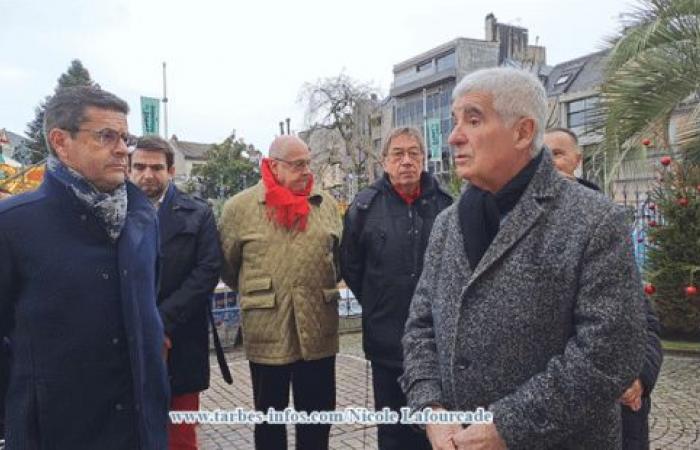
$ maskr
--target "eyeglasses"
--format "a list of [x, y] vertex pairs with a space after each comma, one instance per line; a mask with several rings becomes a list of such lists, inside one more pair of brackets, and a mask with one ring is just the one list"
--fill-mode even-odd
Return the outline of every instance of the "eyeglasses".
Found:
[[101, 146], [111, 149], [115, 148], [120, 140], [128, 147], [135, 146], [137, 141], [137, 137], [127, 133], [122, 133], [110, 128], [105, 128], [100, 130], [84, 129], [79, 128], [72, 131], [77, 132], [90, 132], [95, 138], [99, 140]]
[[416, 162], [423, 160], [423, 153], [418, 150], [396, 151], [391, 150], [388, 154], [388, 159], [393, 162], [398, 162], [403, 161], [404, 157], [408, 156], [409, 160]]
[[271, 158], [276, 161], [282, 162], [289, 165], [295, 172], [301, 172], [311, 165], [311, 159], [301, 159], [292, 161], [288, 161], [280, 158]]

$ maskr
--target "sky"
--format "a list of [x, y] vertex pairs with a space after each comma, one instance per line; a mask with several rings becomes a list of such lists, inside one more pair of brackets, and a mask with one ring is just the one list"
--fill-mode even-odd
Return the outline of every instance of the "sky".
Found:
[[204, 0], [190, 1], [168, 0], [0, 0], [0, 128], [23, 134], [40, 100], [53, 92], [58, 77], [67, 69], [72, 59], [80, 59], [98, 84], [126, 100], [130, 104], [129, 126], [132, 133], [141, 134], [140, 96], [162, 97], [162, 62], [167, 62], [168, 134], [189, 141], [212, 143], [223, 141], [232, 131], [264, 152], [279, 129], [278, 122], [290, 117], [292, 131], [304, 130], [304, 106], [299, 100], [301, 85], [343, 72], [357, 80], [370, 83], [383, 95], [388, 95], [394, 65], [457, 37], [484, 39], [484, 17], [492, 12], [498, 21], [528, 28], [530, 43], [546, 46], [547, 64], [552, 65], [602, 49], [606, 38], [620, 30], [620, 14], [628, 12], [637, 4], [629, 0], [493, 0], [487, 1], [453, 0], [352, 1], [314, 0], [271, 1], [267, 0], [230, 1]]

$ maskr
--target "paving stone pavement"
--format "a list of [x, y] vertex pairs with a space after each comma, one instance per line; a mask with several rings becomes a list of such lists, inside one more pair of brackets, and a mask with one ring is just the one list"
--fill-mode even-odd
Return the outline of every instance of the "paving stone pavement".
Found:
[[[650, 421], [651, 433], [651, 449], [700, 449], [700, 357], [667, 355], [666, 354], [660, 377], [652, 397], [653, 402]], [[359, 334], [342, 336], [341, 351], [336, 362], [337, 390], [337, 409], [353, 406], [372, 408], [372, 392], [371, 373], [362, 357]], [[221, 378], [216, 359], [212, 357], [212, 377], [211, 388], [203, 393], [201, 409], [206, 410], [232, 410], [236, 408], [252, 409], [252, 392], [248, 364], [238, 349], [226, 354], [234, 380], [234, 385], [227, 385]], [[201, 450], [226, 449], [254, 450], [252, 425], [201, 425], [198, 430]], [[375, 426], [349, 425], [338, 425], [331, 428], [330, 448], [335, 449], [377, 449], [376, 430]], [[294, 426], [287, 425], [289, 447], [294, 448]]]

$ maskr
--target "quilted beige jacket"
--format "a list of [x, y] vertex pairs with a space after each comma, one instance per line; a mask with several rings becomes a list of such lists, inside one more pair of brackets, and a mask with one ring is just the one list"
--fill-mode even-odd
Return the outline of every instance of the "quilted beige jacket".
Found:
[[342, 225], [335, 201], [329, 194], [314, 190], [309, 197], [311, 208], [305, 232], [291, 232], [270, 222], [265, 207], [264, 186], [259, 183], [228, 200], [224, 206], [220, 224], [220, 232], [225, 261], [222, 277], [225, 283], [239, 292], [244, 346], [249, 361], [262, 364], [281, 365], [300, 360], [313, 360], [335, 355], [338, 351], [338, 292], [336, 283], [339, 279], [338, 248]]

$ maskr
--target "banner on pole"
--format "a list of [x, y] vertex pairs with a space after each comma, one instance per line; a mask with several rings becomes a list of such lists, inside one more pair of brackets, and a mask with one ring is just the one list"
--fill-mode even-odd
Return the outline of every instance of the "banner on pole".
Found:
[[428, 134], [427, 138], [428, 144], [429, 157], [431, 161], [442, 161], [442, 143], [441, 122], [439, 118], [434, 118], [432, 119], [428, 119], [427, 123], [428, 127]]
[[150, 134], [154, 134], [158, 135], [160, 130], [159, 118], [160, 108], [160, 101], [158, 98], [146, 97], [141, 96], [142, 129], [143, 135]]

